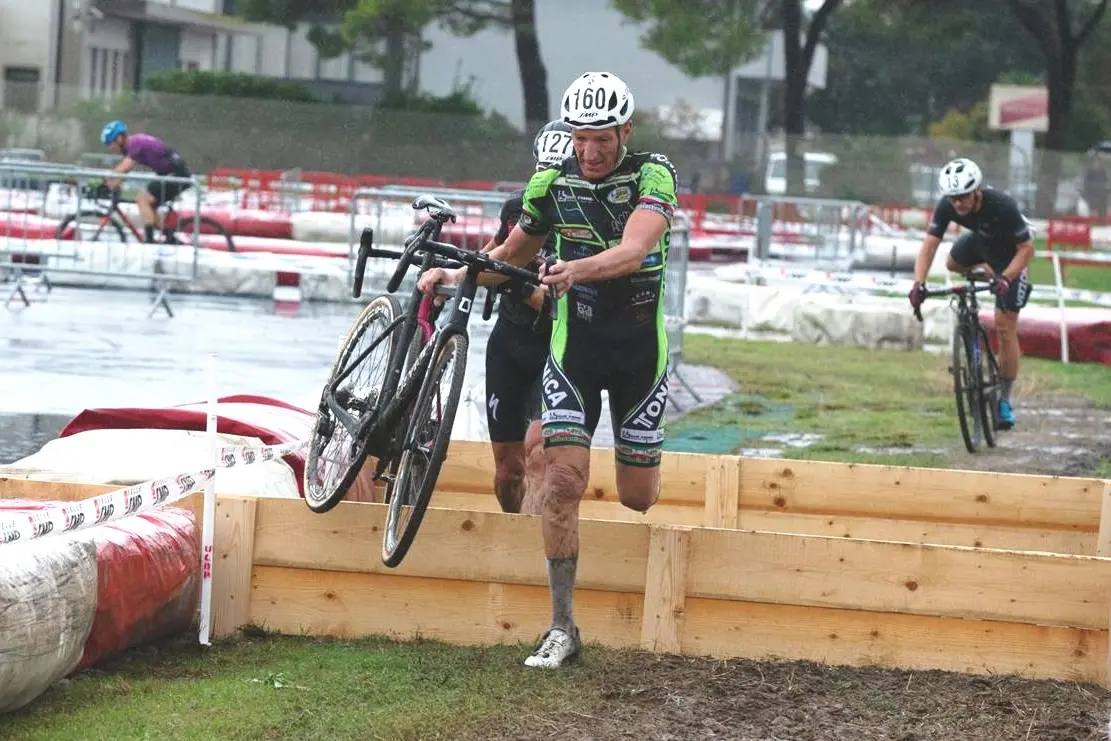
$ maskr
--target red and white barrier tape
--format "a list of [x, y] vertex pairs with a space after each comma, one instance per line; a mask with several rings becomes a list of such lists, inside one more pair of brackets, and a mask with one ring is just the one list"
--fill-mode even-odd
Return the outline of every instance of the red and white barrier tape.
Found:
[[[0, 512], [0, 545], [25, 542], [55, 535], [70, 533], [121, 519], [128, 516], [170, 505], [194, 493], [204, 490], [215, 476], [215, 468], [208, 469], [141, 483], [68, 504], [39, 510]], [[261, 447], [237, 446], [219, 448], [219, 469], [271, 460], [304, 448], [306, 441]]]

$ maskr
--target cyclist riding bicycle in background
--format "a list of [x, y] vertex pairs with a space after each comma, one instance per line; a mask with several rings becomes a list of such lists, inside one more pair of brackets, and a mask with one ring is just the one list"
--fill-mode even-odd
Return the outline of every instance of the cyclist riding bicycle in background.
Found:
[[957, 158], [946, 164], [939, 173], [939, 184], [943, 196], [938, 202], [915, 264], [914, 285], [909, 296], [912, 307], [920, 306], [925, 296], [925, 281], [939, 245], [952, 221], [970, 230], [958, 236], [952, 247], [946, 264], [949, 271], [966, 275], [975, 269], [981, 269], [995, 278], [993, 292], [996, 297], [995, 326], [1000, 338], [999, 360], [1001, 379], [1001, 393], [998, 411], [998, 428], [1009, 429], [1016, 424], [1011, 395], [1018, 374], [1020, 353], [1017, 330], [1019, 312], [1027, 303], [1031, 289], [1026, 270], [1034, 254], [1032, 228], [1012, 197], [983, 185], [983, 174], [971, 159]]
[[[491, 256], [522, 266], [532, 261], [554, 231], [558, 236], [556, 264], [541, 272], [544, 285], [554, 287], [559, 297], [550, 348], [542, 379], [545, 470], [541, 498], [543, 535], [552, 601], [552, 623], [537, 649], [525, 660], [525, 666], [555, 668], [580, 654], [581, 640], [572, 609], [579, 546], [578, 507], [589, 477], [590, 448], [601, 411], [601, 391], [608, 390], [615, 445], [617, 492], [622, 505], [645, 513], [658, 500], [667, 390], [667, 345], [662, 302], [672, 216], [677, 204], [675, 169], [664, 154], [627, 151], [635, 100], [625, 82], [609, 72], [587, 72], [572, 82], [561, 98], [561, 119], [571, 126], [574, 155], [555, 167], [538, 170], [526, 185], [521, 220]], [[463, 272], [427, 271], [418, 282], [425, 294], [433, 293], [437, 282], [459, 282]]]
[[[125, 123], [118, 120], [105, 124], [101, 137], [103, 144], [124, 157], [114, 169], [115, 172], [128, 173], [138, 164], [148, 167], [157, 175], [188, 178], [192, 175], [185, 162], [176, 151], [159, 138], [144, 133], [128, 134]], [[145, 239], [149, 243], [154, 241], [154, 230], [158, 224], [156, 210], [161, 204], [174, 200], [183, 192], [191, 187], [188, 183], [167, 182], [155, 180], [149, 183], [146, 189], [139, 192], [136, 201], [144, 222]], [[122, 180], [117, 178], [107, 178], [106, 185], [113, 189], [119, 188]]]
[[[544, 465], [543, 442], [540, 420], [540, 379], [549, 349], [552, 324], [546, 289], [514, 286], [500, 295], [497, 320], [486, 345], [486, 369], [487, 421], [495, 462], [495, 492], [503, 512], [541, 513], [539, 497]], [[537, 170], [558, 165], [572, 153], [571, 128], [559, 118], [541, 127], [534, 140], [533, 153]], [[521, 217], [524, 189], [511, 195], [504, 203], [500, 215], [499, 231], [482, 250], [487, 252], [503, 243]], [[550, 238], [528, 268], [538, 270], [548, 255], [554, 253], [554, 236]]]

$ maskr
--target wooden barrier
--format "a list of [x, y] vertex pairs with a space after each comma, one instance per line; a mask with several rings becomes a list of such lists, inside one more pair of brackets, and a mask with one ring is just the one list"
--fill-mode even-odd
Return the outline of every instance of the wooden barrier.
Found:
[[[1098, 683], [1107, 683], [1111, 559], [1084, 553], [1111, 552], [1111, 484], [1097, 480], [682, 454], [665, 454], [662, 500], [643, 516], [618, 504], [611, 450], [596, 450], [584, 504], [576, 611], [587, 640], [601, 645], [721, 657], [806, 659], [837, 664], [1000, 673]], [[217, 506], [212, 628], [218, 636], [250, 623], [285, 632], [348, 636], [379, 634], [475, 644], [533, 642], [548, 622], [549, 608], [539, 518], [495, 512], [489, 444], [453, 441], [436, 496], [410, 553], [399, 569], [389, 570], [379, 561], [385, 506], [347, 501], [325, 515], [312, 514], [301, 501], [221, 495]], [[0, 479], [0, 497], [73, 500], [98, 495], [113, 487]], [[199, 514], [200, 496], [188, 503]]]
[[[612, 449], [592, 450], [590, 479], [581, 509], [582, 517], [631, 522], [784, 532], [788, 533], [1087, 555], [1111, 555], [1111, 526], [1101, 535], [1101, 523], [1111, 523], [1111, 512], [1101, 515], [1111, 496], [1111, 482], [1093, 479], [823, 462], [675, 453], [664, 454], [660, 501], [644, 515], [622, 507], [617, 499]], [[493, 459], [488, 443], [452, 441], [433, 501], [434, 506], [498, 512], [498, 505], [492, 494]]]
[[[1015, 673], [1035, 677], [1102, 683], [1106, 678], [1108, 612], [1111, 601], [1111, 560], [1102, 558], [747, 531], [584, 520], [575, 611], [587, 640], [605, 645], [720, 657], [807, 659], [835, 664], [954, 670], [971, 673]], [[249, 606], [233, 621], [217, 620], [216, 633], [228, 633], [242, 621], [293, 634], [421, 636], [468, 644], [532, 642], [549, 622], [549, 604], [538, 517], [431, 508], [406, 560], [394, 571], [383, 566], [379, 556], [385, 506], [345, 502], [326, 515], [316, 515], [294, 500], [260, 499], [251, 513], [233, 498], [221, 497], [238, 519], [243, 536], [225, 568], [238, 570], [221, 584], [251, 584]], [[227, 598], [214, 592], [215, 605]]]

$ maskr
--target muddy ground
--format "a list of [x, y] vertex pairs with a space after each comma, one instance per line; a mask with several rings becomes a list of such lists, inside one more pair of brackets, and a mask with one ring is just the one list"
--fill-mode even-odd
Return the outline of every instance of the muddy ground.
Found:
[[943, 672], [914, 672], [872, 669], [834, 669], [807, 662], [714, 661], [629, 653], [604, 668], [603, 684], [610, 688], [599, 697], [595, 713], [527, 715], [500, 728], [484, 728], [481, 737], [490, 741], [623, 741], [627, 739], [662, 741], [1092, 741], [1106, 738], [1108, 693], [1096, 687], [1064, 683], [1032, 681], [1016, 677], [973, 677]]
[[975, 454], [968, 454], [962, 447], [954, 455], [951, 466], [967, 469], [1063, 476], [1091, 476], [1111, 459], [1111, 410], [1098, 408], [1082, 397], [1055, 393], [1035, 393], [1015, 397], [1018, 423], [1014, 429], [998, 433], [998, 442], [995, 448], [983, 448]]
[[[918, 672], [863, 668], [830, 667], [804, 662], [721, 661], [622, 653], [605, 671], [609, 692], [600, 700], [596, 715], [527, 716], [501, 728], [486, 728], [481, 736], [492, 741], [608, 741], [612, 739], [770, 741], [1080, 741], [1107, 739], [1111, 694], [1097, 686], [1009, 677], [978, 677], [945, 672]], [[1021, 397], [1018, 404], [1019, 426], [1000, 434], [998, 447], [970, 455], [957, 440], [950, 466], [957, 468], [1033, 474], [1089, 476], [1111, 458], [1111, 410], [1099, 409], [1080, 397], [1041, 393]]]

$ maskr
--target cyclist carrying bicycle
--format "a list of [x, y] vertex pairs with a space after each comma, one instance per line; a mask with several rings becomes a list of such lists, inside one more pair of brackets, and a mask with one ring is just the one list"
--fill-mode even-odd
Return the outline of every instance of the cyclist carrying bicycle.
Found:
[[920, 306], [925, 297], [925, 281], [937, 250], [951, 222], [955, 222], [969, 230], [959, 236], [952, 247], [946, 263], [949, 271], [966, 275], [979, 267], [995, 279], [993, 291], [996, 297], [995, 326], [1000, 338], [999, 356], [1001, 387], [998, 411], [998, 428], [1009, 429], [1016, 425], [1011, 396], [1018, 373], [1020, 353], [1017, 330], [1019, 312], [1027, 303], [1031, 289], [1026, 270], [1034, 254], [1033, 230], [1013, 198], [989, 187], [983, 187], [983, 175], [977, 164], [968, 158], [957, 158], [946, 164], [939, 173], [939, 185], [942, 193], [916, 260], [913, 287], [908, 298], [913, 307]]
[[[502, 511], [541, 514], [539, 495], [543, 477], [544, 457], [540, 418], [540, 378], [548, 353], [552, 323], [545, 289], [514, 285], [501, 293], [497, 319], [487, 343], [486, 366], [487, 421], [495, 461], [494, 488]], [[537, 170], [558, 165], [572, 153], [571, 128], [559, 118], [543, 126], [534, 138], [533, 153]], [[482, 250], [488, 252], [504, 242], [521, 216], [524, 190], [511, 195], [503, 204], [498, 232]], [[548, 255], [555, 252], [554, 238], [550, 236], [544, 247], [528, 268], [538, 270]]]
[[[192, 175], [185, 162], [176, 151], [159, 138], [143, 133], [129, 134], [123, 121], [117, 120], [106, 124], [102, 131], [101, 137], [103, 144], [124, 157], [113, 170], [122, 173], [130, 172], [137, 165], [146, 166], [158, 175], [188, 178]], [[183, 192], [192, 186], [186, 183], [155, 181], [150, 182], [145, 190], [139, 192], [136, 201], [144, 222], [144, 237], [149, 244], [154, 241], [154, 229], [158, 226], [157, 209], [161, 204], [174, 200]], [[120, 186], [121, 179], [109, 178], [105, 184], [114, 190]]]
[[[548, 358], [542, 376], [543, 425], [545, 470], [542, 492], [542, 527], [552, 602], [552, 623], [537, 649], [524, 661], [528, 667], [556, 668], [581, 653], [581, 638], [571, 609], [579, 548], [578, 508], [588, 480], [591, 444], [601, 411], [601, 391], [608, 390], [615, 445], [617, 492], [623, 506], [645, 513], [658, 499], [667, 394], [667, 345], [662, 302], [672, 216], [677, 204], [675, 169], [665, 155], [627, 150], [635, 99], [625, 83], [610, 72], [587, 72], [572, 82], [561, 98], [561, 119], [572, 127], [574, 156], [534, 174], [526, 187], [521, 220], [490, 256], [522, 266], [532, 261], [553, 231], [557, 234], [557, 262], [541, 273], [543, 285], [553, 287], [559, 297]], [[429, 271], [419, 279], [422, 292], [432, 293], [437, 282], [459, 282], [463, 272]]]

